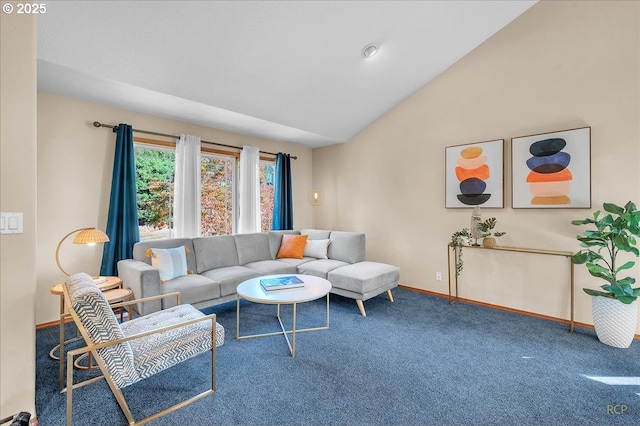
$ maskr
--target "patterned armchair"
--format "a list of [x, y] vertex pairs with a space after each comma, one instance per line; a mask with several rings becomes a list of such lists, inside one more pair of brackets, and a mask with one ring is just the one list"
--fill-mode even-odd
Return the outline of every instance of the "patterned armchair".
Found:
[[[110, 306], [102, 292], [98, 289], [89, 275], [81, 273], [70, 276], [63, 287], [69, 312], [65, 316], [71, 316], [88, 346], [67, 352], [66, 374], [67, 406], [67, 426], [72, 425], [72, 389], [104, 377], [130, 425], [141, 425], [198, 400], [215, 392], [216, 347], [224, 344], [224, 328], [216, 322], [215, 314], [205, 315], [191, 305], [180, 305], [178, 292], [145, 299], [141, 299]], [[211, 351], [212, 381], [211, 388], [189, 399], [136, 422], [133, 418], [122, 393], [121, 389], [207, 351]], [[119, 324], [112, 308], [116, 306], [124, 306], [167, 297], [177, 297], [177, 306], [124, 322]], [[93, 353], [103, 376], [73, 384], [73, 365], [75, 357], [89, 352]]]

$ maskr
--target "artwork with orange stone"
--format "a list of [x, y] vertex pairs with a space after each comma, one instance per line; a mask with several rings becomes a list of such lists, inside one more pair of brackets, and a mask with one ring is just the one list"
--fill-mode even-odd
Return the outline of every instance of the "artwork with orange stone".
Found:
[[583, 128], [517, 138], [512, 139], [512, 155], [513, 177], [512, 187], [514, 208], [577, 208], [590, 207], [590, 128]]
[[473, 207], [477, 206], [488, 207], [503, 207], [503, 152], [504, 140], [491, 141], [450, 147], [446, 147], [446, 207]]

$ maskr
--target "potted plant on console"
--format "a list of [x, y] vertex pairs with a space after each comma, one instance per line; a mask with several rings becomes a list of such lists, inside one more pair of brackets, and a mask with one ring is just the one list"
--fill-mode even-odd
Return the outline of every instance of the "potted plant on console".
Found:
[[482, 222], [478, 224], [478, 227], [482, 233], [483, 241], [482, 245], [486, 248], [491, 248], [495, 247], [496, 241], [496, 237], [504, 236], [507, 232], [491, 232], [495, 227], [497, 223], [497, 219], [495, 217], [491, 217]]
[[601, 342], [614, 347], [625, 348], [629, 347], [633, 340], [637, 324], [638, 308], [637, 298], [640, 294], [640, 287], [632, 288], [637, 279], [629, 276], [621, 278], [617, 274], [634, 267], [635, 261], [630, 260], [620, 265], [618, 263], [620, 251], [627, 252], [639, 257], [636, 237], [640, 237], [640, 212], [630, 200], [623, 208], [612, 203], [603, 203], [603, 209], [608, 213], [600, 218], [600, 210], [594, 212], [592, 218], [571, 221], [573, 225], [591, 225], [593, 229], [588, 229], [576, 237], [582, 249], [573, 255], [572, 260], [574, 264], [584, 264], [592, 276], [603, 279], [607, 283], [601, 286], [603, 291], [586, 288], [582, 289], [592, 297], [592, 308], [594, 327], [598, 338]]

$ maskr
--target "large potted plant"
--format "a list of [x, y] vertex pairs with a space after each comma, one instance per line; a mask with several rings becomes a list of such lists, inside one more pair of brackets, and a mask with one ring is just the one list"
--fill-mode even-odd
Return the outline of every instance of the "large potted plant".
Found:
[[582, 249], [572, 256], [573, 264], [584, 264], [591, 275], [607, 282], [600, 287], [603, 291], [586, 288], [582, 289], [592, 297], [592, 308], [595, 331], [600, 341], [611, 346], [626, 348], [632, 343], [637, 325], [638, 305], [637, 299], [640, 294], [640, 287], [632, 288], [637, 279], [629, 276], [621, 278], [620, 273], [634, 267], [635, 261], [629, 260], [619, 266], [618, 257], [621, 251], [639, 256], [636, 237], [640, 237], [640, 212], [630, 200], [623, 208], [612, 203], [603, 203], [603, 209], [608, 213], [600, 218], [600, 210], [594, 212], [592, 218], [571, 221], [573, 225], [588, 225], [592, 226], [577, 237]]

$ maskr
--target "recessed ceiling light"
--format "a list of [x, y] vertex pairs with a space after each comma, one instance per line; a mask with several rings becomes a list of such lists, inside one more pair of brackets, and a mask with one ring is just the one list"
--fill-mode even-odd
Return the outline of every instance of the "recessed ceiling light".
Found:
[[362, 51], [362, 55], [366, 58], [370, 58], [374, 56], [378, 53], [379, 49], [377, 45], [373, 44], [369, 44], [364, 47]]

